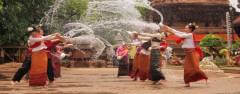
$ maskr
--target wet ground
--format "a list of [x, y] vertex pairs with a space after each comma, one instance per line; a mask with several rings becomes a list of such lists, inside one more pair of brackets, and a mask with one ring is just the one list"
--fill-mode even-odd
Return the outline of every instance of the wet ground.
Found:
[[62, 68], [62, 78], [56, 80], [56, 81], [53, 85], [46, 87], [29, 87], [25, 80], [20, 83], [14, 86], [11, 85], [10, 82], [11, 77], [16, 70], [20, 64], [11, 64], [0, 64], [0, 94], [240, 94], [240, 74], [234, 74], [216, 73], [205, 71], [207, 73], [210, 82], [206, 85], [204, 81], [200, 81], [192, 84], [192, 87], [188, 88], [184, 88], [183, 75], [183, 71], [180, 69], [168, 68], [163, 70], [167, 78], [167, 81], [162, 83], [165, 85], [152, 85], [150, 81], [140, 82], [142, 81], [133, 81], [128, 77], [122, 77], [118, 78], [116, 77], [117, 69], [115, 68]]

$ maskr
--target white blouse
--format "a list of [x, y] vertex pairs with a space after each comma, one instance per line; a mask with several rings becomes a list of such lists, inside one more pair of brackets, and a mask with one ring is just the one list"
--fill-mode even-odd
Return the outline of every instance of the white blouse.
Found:
[[55, 38], [55, 36], [51, 35], [47, 35], [49, 36], [43, 36], [39, 38], [34, 38], [31, 36], [30, 36], [28, 41], [30, 45], [32, 45], [37, 42], [41, 42], [41, 45], [32, 49], [32, 52], [36, 52], [44, 49], [47, 49], [47, 47], [44, 43], [43, 41], [46, 40], [50, 40]]
[[156, 48], [160, 47], [160, 42], [156, 42], [152, 41], [151, 43], [151, 47], [152, 49], [156, 49]]
[[134, 41], [133, 39], [131, 44], [137, 46], [139, 46], [143, 43], [138, 39], [134, 39]]
[[177, 36], [183, 38], [185, 38], [182, 45], [182, 48], [195, 48], [193, 37], [193, 34], [191, 33], [181, 32], [174, 29], [172, 29], [172, 32]]
[[140, 53], [147, 55], [150, 55], [150, 51], [143, 49], [141, 49]]

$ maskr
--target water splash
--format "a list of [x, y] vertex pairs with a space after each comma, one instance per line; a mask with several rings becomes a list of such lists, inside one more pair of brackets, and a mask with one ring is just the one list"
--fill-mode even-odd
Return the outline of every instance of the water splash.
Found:
[[[131, 3], [135, 3], [136, 6], [142, 7], [146, 8], [155, 12], [160, 16], [161, 20], [159, 24], [162, 24], [164, 20], [163, 18], [163, 14], [159, 11], [151, 6], [151, 2], [150, 2], [147, 0], [134, 0], [136, 1]], [[131, 1], [132, 0], [130, 0], [130, 1]]]
[[[74, 44], [76, 48], [81, 48], [78, 45], [82, 44], [86, 37], [84, 36], [91, 36], [91, 38], [89, 38], [88, 44], [94, 44], [95, 47], [97, 51], [98, 51], [96, 56], [100, 56], [98, 55], [104, 51], [101, 49], [105, 49], [112, 48], [112, 44], [115, 44], [114, 36], [118, 33], [122, 33], [120, 34], [124, 36], [124, 41], [129, 42], [130, 42], [130, 36], [127, 31], [148, 32], [154, 32], [160, 29], [158, 25], [159, 24], [146, 22], [141, 18], [141, 15], [137, 9], [136, 10], [136, 6], [141, 7], [147, 8], [148, 9], [154, 11], [160, 15], [161, 19], [161, 24], [163, 21], [163, 17], [161, 13], [155, 9], [150, 6], [150, 2], [147, 0], [90, 0], [89, 4], [88, 5], [88, 9], [85, 17], [77, 20], [75, 21], [70, 21], [66, 19], [58, 18], [58, 10], [63, 7], [64, 1], [66, 0], [56, 0], [54, 4], [48, 12], [46, 12], [46, 16], [39, 22], [44, 24], [48, 27], [51, 32], [55, 31], [64, 33], [65, 36], [69, 37], [71, 41], [73, 41]], [[100, 45], [99, 43], [98, 45], [96, 41], [101, 41]], [[62, 20], [62, 23], [58, 22]]]

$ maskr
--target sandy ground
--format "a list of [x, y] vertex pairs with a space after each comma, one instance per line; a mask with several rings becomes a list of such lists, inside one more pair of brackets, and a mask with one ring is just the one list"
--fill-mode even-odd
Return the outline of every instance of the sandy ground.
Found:
[[62, 68], [62, 78], [56, 80], [56, 81], [53, 85], [46, 87], [29, 87], [25, 80], [20, 83], [14, 86], [10, 85], [10, 80], [13, 74], [19, 66], [21, 64], [2, 64], [0, 67], [0, 94], [240, 94], [240, 74], [230, 74], [220, 73], [206, 72], [209, 78], [210, 83], [206, 85], [204, 81], [196, 82], [192, 84], [192, 87], [188, 88], [184, 87], [183, 77], [183, 73], [182, 69], [167, 68], [163, 70], [168, 80], [162, 85], [152, 85], [150, 81], [140, 82], [142, 81], [133, 81], [128, 77], [122, 77], [118, 78], [116, 77], [117, 69], [115, 68]]

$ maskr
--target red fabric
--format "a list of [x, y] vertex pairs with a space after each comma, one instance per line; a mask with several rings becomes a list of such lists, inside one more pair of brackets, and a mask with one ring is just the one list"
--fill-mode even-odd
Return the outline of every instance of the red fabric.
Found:
[[53, 67], [54, 75], [56, 78], [62, 77], [61, 76], [61, 68], [60, 57], [61, 53], [55, 52], [53, 54], [52, 52], [51, 59]]
[[184, 67], [184, 80], [186, 84], [191, 83], [189, 82], [194, 82], [205, 79], [206, 81], [208, 78], [203, 71], [200, 70], [199, 65], [199, 59], [197, 53], [195, 49], [184, 49], [186, 54], [185, 58]]
[[46, 52], [47, 50], [48, 58], [52, 58], [51, 57], [50, 53], [52, 48], [57, 47], [55, 46], [61, 42], [59, 41], [53, 42], [50, 40], [46, 40], [48, 41], [44, 41], [44, 43], [47, 47]]
[[149, 70], [150, 66], [150, 56], [142, 54], [139, 54], [139, 70], [138, 68], [139, 72], [139, 75], [138, 73], [140, 80], [144, 81], [149, 78], [149, 72], [150, 68]]
[[239, 65], [240, 65], [240, 56], [237, 56], [236, 59], [236, 64]]
[[163, 51], [168, 47], [168, 43], [166, 42], [162, 42], [161, 41], [160, 46], [161, 46], [163, 47], [159, 50]]
[[122, 45], [123, 46], [118, 47], [117, 51], [117, 55], [120, 56], [124, 56], [128, 55], [128, 49], [126, 48]]
[[[199, 42], [208, 34], [194, 34], [195, 37], [195, 41]], [[174, 41], [180, 40], [178, 39], [180, 38], [175, 35], [169, 35], [166, 39], [167, 41], [176, 40]], [[225, 40], [227, 40], [227, 34], [213, 34], [216, 35], [224, 39]], [[238, 34], [234, 34], [233, 36], [234, 38], [232, 39], [237, 40], [239, 39], [237, 35]]]
[[33, 48], [35, 48], [41, 45], [41, 42], [37, 42], [35, 43], [28, 48], [29, 52], [31, 53]]
[[199, 56], [201, 60], [204, 56], [203, 52], [200, 46], [196, 46], [195, 50], [199, 55]]
[[[193, 34], [193, 39], [195, 44], [200, 41], [201, 41], [201, 39], [206, 35], [200, 34]], [[200, 46], [195, 45], [195, 49], [198, 54], [199, 54], [200, 58], [203, 58], [204, 56], [203, 52]], [[176, 36], [172, 36], [172, 40], [173, 38], [176, 42], [178, 44], [182, 43], [183, 40], [184, 42], [184, 38], [181, 38]]]
[[38, 42], [34, 43], [34, 44], [29, 47], [31, 48], [35, 48], [41, 45], [41, 42]]
[[47, 77], [47, 73], [44, 73], [40, 74], [34, 74], [36, 75], [31, 74], [31, 79], [30, 77], [29, 84], [31, 86], [42, 86], [46, 85]]
[[[32, 51], [32, 49], [37, 47], [41, 45], [41, 42], [36, 42], [32, 45], [30, 45], [29, 50], [31, 53]], [[41, 37], [41, 35], [37, 35], [32, 37], [37, 38]]]
[[30, 81], [29, 85], [32, 86], [44, 86], [46, 84], [47, 78], [47, 63], [48, 65], [47, 53], [44, 51], [39, 51], [35, 52], [32, 52], [31, 61], [31, 67], [29, 71], [29, 78], [30, 76], [29, 83]]
[[181, 38], [175, 35], [171, 35], [166, 38], [167, 41], [172, 40], [173, 40], [178, 44], [180, 44], [184, 39], [185, 38]]
[[199, 59], [202, 59], [204, 56], [203, 52], [201, 48], [201, 47], [196, 45], [197, 41], [195, 40], [197, 39], [196, 34], [193, 34], [193, 38], [195, 45], [195, 50], [199, 55]]
[[141, 56], [140, 58], [140, 53], [137, 53], [135, 56], [134, 61], [133, 59], [133, 64], [132, 69], [131, 78], [135, 79], [136, 81], [139, 77], [139, 74], [140, 64], [139, 65], [140, 61]]
[[184, 38], [176, 38], [176, 42], [177, 44], [181, 44], [184, 40]]
[[48, 52], [49, 51], [53, 48], [57, 46], [56, 45], [60, 43], [60, 41], [51, 42], [53, 41], [50, 40], [45, 41], [44, 43], [47, 47]]

